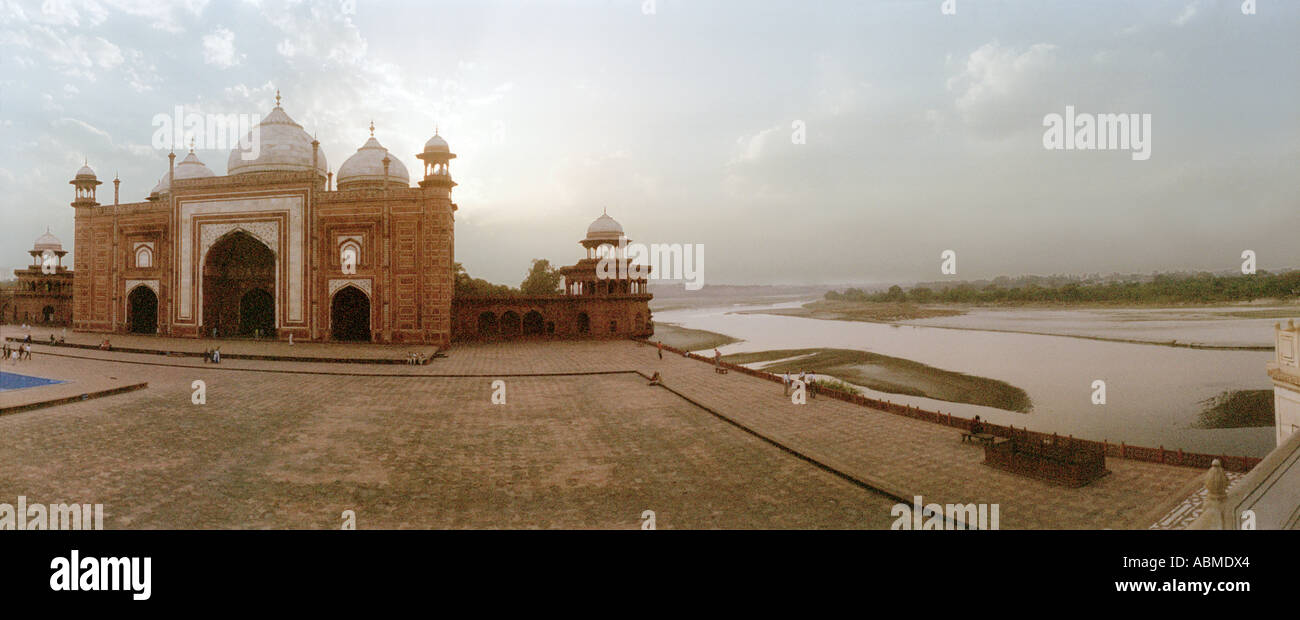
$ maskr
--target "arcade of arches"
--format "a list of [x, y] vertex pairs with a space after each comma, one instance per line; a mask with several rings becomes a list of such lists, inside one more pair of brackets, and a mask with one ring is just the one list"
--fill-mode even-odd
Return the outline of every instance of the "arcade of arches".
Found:
[[653, 334], [653, 322], [643, 301], [612, 298], [579, 298], [568, 296], [535, 296], [512, 298], [454, 298], [453, 303], [453, 328], [457, 340], [482, 340], [530, 338], [615, 338], [648, 336]]

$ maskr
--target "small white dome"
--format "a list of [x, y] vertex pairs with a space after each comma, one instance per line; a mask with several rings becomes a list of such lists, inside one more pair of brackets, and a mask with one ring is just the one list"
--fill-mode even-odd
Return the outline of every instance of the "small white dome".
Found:
[[[361, 147], [340, 166], [336, 177], [339, 189], [347, 189], [343, 186], [358, 182], [376, 181], [382, 183], [386, 180], [390, 182], [399, 182], [404, 186], [409, 186], [409, 174], [401, 160], [395, 157], [372, 136]], [[386, 156], [389, 160], [388, 174], [386, 178], [383, 161]]]
[[587, 228], [587, 239], [592, 240], [612, 240], [617, 241], [623, 233], [623, 227], [615, 220], [606, 214], [602, 214]]
[[[216, 176], [211, 170], [197, 158], [196, 154], [192, 151], [175, 167], [174, 174], [176, 179], [202, 178]], [[157, 185], [151, 190], [151, 194], [166, 192], [169, 188], [169, 182], [168, 173], [164, 173]]]
[[[312, 171], [313, 147], [313, 138], [277, 105], [261, 122], [254, 131], [249, 133], [229, 155], [227, 174], [232, 175], [244, 173], [275, 171]], [[328, 169], [323, 151], [318, 151], [315, 169], [322, 177]], [[256, 151], [253, 142], [254, 134], [257, 138]]]
[[54, 236], [48, 231], [36, 239], [33, 248], [36, 251], [52, 250], [57, 252], [62, 250], [62, 245], [60, 240]]
[[439, 135], [436, 132], [435, 135], [427, 141], [424, 147], [424, 152], [450, 152], [448, 143]]
[[76, 174], [75, 178], [80, 179], [84, 179], [86, 178], [93, 179], [97, 178], [93, 170], [87, 164], [80, 168]]

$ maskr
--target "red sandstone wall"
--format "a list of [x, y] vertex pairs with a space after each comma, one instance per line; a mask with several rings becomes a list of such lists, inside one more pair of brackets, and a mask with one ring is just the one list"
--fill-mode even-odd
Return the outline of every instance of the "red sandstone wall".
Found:
[[[583, 295], [579, 296], [556, 295], [544, 296], [477, 298], [456, 297], [453, 302], [453, 339], [462, 341], [507, 338], [500, 334], [500, 317], [510, 310], [522, 318], [530, 311], [536, 311], [542, 315], [544, 328], [548, 323], [554, 323], [554, 332], [544, 331], [542, 337], [562, 339], [647, 337], [653, 334], [653, 325], [648, 305], [651, 295], [623, 295], [613, 296]], [[490, 336], [480, 335], [478, 327], [479, 316], [485, 312], [491, 312], [498, 320], [498, 333]], [[586, 334], [579, 333], [579, 316], [582, 312], [589, 316], [590, 331]], [[615, 322], [615, 330], [610, 330], [610, 321]]]
[[[117, 241], [114, 253], [114, 209], [112, 205], [77, 208], [75, 221], [74, 284], [72, 323], [75, 329], [90, 331], [112, 331], [114, 317], [120, 327], [125, 319], [125, 281], [131, 279], [160, 279], [159, 302], [159, 328], [166, 334], [171, 283], [167, 275], [170, 271], [171, 247], [168, 233], [170, 216], [165, 203], [128, 203], [116, 208]], [[133, 255], [127, 250], [133, 241], [154, 241], [154, 267], [147, 269], [135, 268]], [[113, 271], [114, 262], [117, 266], [116, 276]]]

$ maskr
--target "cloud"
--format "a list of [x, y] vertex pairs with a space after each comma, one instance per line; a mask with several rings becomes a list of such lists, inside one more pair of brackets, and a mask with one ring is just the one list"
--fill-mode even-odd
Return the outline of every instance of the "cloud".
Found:
[[111, 143], [112, 139], [109, 133], [94, 126], [84, 121], [77, 119], [64, 117], [58, 119], [53, 123], [57, 126], [70, 126], [79, 128], [92, 134], [103, 138]]
[[760, 130], [756, 133], [738, 138], [736, 142], [736, 147], [728, 166], [739, 166], [761, 161], [765, 155], [770, 155], [775, 144], [786, 136], [783, 125], [777, 125]]
[[966, 123], [979, 130], [998, 133], [1026, 126], [1037, 127], [1036, 123], [1028, 123], [1025, 116], [1035, 114], [1040, 117], [1046, 104], [1040, 100], [1043, 94], [1052, 90], [1044, 87], [1046, 82], [1058, 80], [1061, 72], [1057, 65], [1056, 46], [1045, 43], [1033, 44], [1023, 51], [993, 41], [977, 48], [964, 61], [956, 65], [957, 72], [947, 79], [947, 89], [955, 95], [954, 106], [958, 114]]
[[63, 32], [41, 24], [35, 24], [22, 31], [6, 31], [0, 34], [0, 43], [29, 49], [52, 64], [54, 69], [70, 76], [80, 77], [93, 82], [100, 71], [116, 68], [124, 62], [123, 49], [102, 37], [92, 37], [79, 34], [70, 36]]
[[236, 52], [234, 46], [234, 32], [224, 28], [217, 28], [213, 33], [206, 35], [202, 38], [204, 61], [208, 64], [225, 69], [239, 64], [245, 56]]
[[1199, 2], [1195, 1], [1188, 4], [1178, 16], [1172, 22], [1179, 27], [1183, 26], [1193, 19], [1199, 12]]
[[200, 16], [207, 5], [209, 0], [171, 0], [167, 1], [151, 0], [103, 0], [105, 4], [125, 14], [146, 19], [152, 28], [172, 33], [184, 32], [181, 22], [186, 19]]

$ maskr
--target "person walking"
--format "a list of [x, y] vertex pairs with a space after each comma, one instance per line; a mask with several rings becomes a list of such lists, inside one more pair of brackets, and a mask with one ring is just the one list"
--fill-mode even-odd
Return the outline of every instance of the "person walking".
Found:
[[790, 379], [789, 372], [785, 371], [782, 375], [783, 391], [783, 395], [787, 397], [789, 396], [790, 384]]
[[29, 361], [32, 359], [32, 355], [31, 351], [32, 351], [30, 343], [23, 345], [23, 358]]
[[657, 349], [658, 359], [661, 360], [663, 359], [663, 346], [662, 341], [657, 341]]

